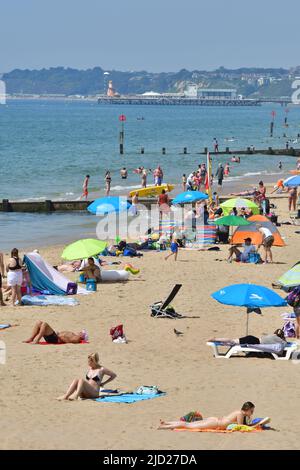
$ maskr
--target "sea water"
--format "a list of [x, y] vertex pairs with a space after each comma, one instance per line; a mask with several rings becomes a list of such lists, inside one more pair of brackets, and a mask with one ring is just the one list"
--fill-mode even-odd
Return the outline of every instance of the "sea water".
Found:
[[[111, 171], [112, 181], [111, 185], [112, 193], [120, 195], [140, 186], [140, 177], [132, 171], [140, 165], [152, 170], [160, 163], [164, 172], [164, 182], [180, 184], [183, 172], [187, 175], [207, 159], [199, 153], [206, 147], [213, 151], [213, 139], [218, 138], [219, 150], [232, 149], [243, 149], [252, 145], [257, 148], [285, 148], [286, 141], [290, 139], [290, 145], [299, 148], [300, 144], [294, 143], [300, 130], [300, 107], [290, 107], [288, 115], [283, 107], [272, 104], [250, 107], [147, 106], [132, 106], [100, 105], [91, 101], [19, 100], [9, 100], [6, 105], [0, 105], [0, 199], [21, 200], [72, 200], [80, 198], [84, 176], [90, 174], [90, 193], [99, 197], [105, 193], [104, 175], [107, 170]], [[2, 214], [0, 216], [0, 248], [13, 244], [33, 246], [42, 240], [46, 243], [62, 241], [94, 231], [92, 219], [88, 214], [53, 214], [49, 215], [27, 214]], [[268, 177], [275, 181], [279, 176], [285, 177], [296, 164], [295, 157], [250, 155], [241, 157], [241, 164], [230, 164], [231, 172], [225, 183], [225, 188], [237, 181], [257, 181]], [[119, 155], [120, 114], [126, 114], [124, 155]], [[269, 137], [272, 109], [276, 111], [274, 138]], [[225, 163], [231, 160], [226, 156], [213, 157], [213, 172], [219, 162]], [[128, 171], [128, 180], [121, 180], [119, 171], [124, 166]], [[287, 115], [289, 126], [284, 127], [284, 120]], [[183, 147], [187, 147], [188, 155], [183, 155]], [[278, 169], [279, 160], [284, 165], [282, 170]], [[139, 152], [142, 146], [145, 150], [144, 156]], [[162, 155], [162, 147], [166, 147], [166, 155]], [[152, 174], [148, 178], [148, 184], [152, 184]]]

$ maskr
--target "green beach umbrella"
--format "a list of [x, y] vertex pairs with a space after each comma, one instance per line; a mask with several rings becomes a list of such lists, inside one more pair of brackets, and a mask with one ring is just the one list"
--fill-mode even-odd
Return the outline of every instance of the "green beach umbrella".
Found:
[[218, 225], [231, 226], [241, 226], [250, 225], [251, 223], [246, 219], [240, 216], [228, 215], [229, 216], [224, 216], [214, 220], [214, 224]]
[[254, 215], [259, 214], [260, 210], [258, 206], [252, 201], [248, 199], [240, 198], [230, 198], [219, 206], [223, 209], [223, 213], [226, 217], [231, 212], [234, 207], [238, 209], [245, 208], [251, 209], [251, 210]]
[[96, 239], [83, 239], [75, 242], [67, 246], [63, 251], [61, 257], [66, 260], [73, 261], [71, 260], [85, 259], [91, 257], [100, 253], [104, 250], [107, 244], [106, 242]]

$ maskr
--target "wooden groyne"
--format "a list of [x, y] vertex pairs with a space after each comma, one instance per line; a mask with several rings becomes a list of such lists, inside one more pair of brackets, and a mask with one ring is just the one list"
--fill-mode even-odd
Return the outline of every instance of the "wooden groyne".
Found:
[[[228, 147], [223, 151], [216, 152], [212, 151], [209, 153], [216, 156], [221, 155], [255, 155], [259, 154], [266, 155], [289, 156], [300, 157], [300, 149], [296, 149], [292, 147], [283, 149], [276, 149], [269, 147], [266, 149], [259, 149], [248, 147], [245, 149], [237, 150], [233, 150]], [[208, 148], [204, 148], [203, 152], [198, 153], [202, 155], [206, 155], [208, 151]]]
[[[0, 204], [0, 212], [11, 213], [11, 212], [26, 213], [38, 213], [69, 212], [79, 212], [86, 211], [89, 204], [90, 204], [94, 201], [53, 201], [49, 200], [41, 201], [11, 201], [4, 199]], [[152, 205], [157, 205], [157, 198], [140, 198], [139, 203], [150, 209]], [[268, 198], [274, 200], [288, 197], [285, 195], [273, 195]], [[220, 203], [232, 196], [227, 195], [219, 196]]]

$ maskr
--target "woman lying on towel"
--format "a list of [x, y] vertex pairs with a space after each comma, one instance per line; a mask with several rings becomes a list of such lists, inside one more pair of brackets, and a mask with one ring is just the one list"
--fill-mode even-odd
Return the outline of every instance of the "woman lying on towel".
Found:
[[32, 334], [28, 340], [23, 342], [28, 343], [38, 344], [42, 337], [44, 337], [45, 341], [52, 344], [67, 343], [75, 343], [73, 344], [79, 343], [85, 339], [85, 332], [83, 331], [76, 333], [69, 331], [55, 332], [51, 326], [47, 322], [37, 321], [34, 326]]
[[[213, 417], [205, 418], [199, 421], [190, 422], [180, 421], [167, 422], [161, 421], [160, 425], [157, 429], [174, 429], [178, 428], [193, 429], [220, 429], [224, 430], [231, 424], [246, 425], [250, 425], [254, 411], [255, 406], [252, 402], [247, 402], [243, 404], [242, 409], [233, 412], [228, 415], [221, 418]], [[265, 418], [252, 426], [255, 427], [260, 426], [270, 421], [270, 418]]]
[[[89, 368], [86, 374], [85, 379], [74, 379], [66, 393], [60, 397], [56, 398], [59, 400], [76, 400], [80, 398], [91, 399], [98, 398], [99, 396], [100, 387], [102, 387], [113, 380], [118, 376], [113, 372], [99, 364], [99, 357], [98, 353], [88, 355], [88, 362]], [[108, 376], [107, 380], [103, 381], [104, 376]]]
[[207, 341], [212, 342], [218, 342], [222, 343], [227, 346], [232, 346], [245, 344], [249, 344], [253, 345], [258, 344], [267, 344], [286, 343], [284, 333], [282, 329], [276, 329], [273, 334], [263, 336], [260, 338], [250, 335], [243, 337], [235, 339], [221, 338], [213, 338]]

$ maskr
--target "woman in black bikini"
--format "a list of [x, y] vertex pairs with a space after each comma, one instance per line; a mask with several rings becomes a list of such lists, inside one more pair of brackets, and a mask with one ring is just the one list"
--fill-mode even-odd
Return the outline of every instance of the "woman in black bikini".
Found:
[[[99, 364], [99, 357], [98, 353], [88, 355], [88, 362], [89, 368], [86, 375], [85, 379], [74, 379], [69, 388], [64, 396], [58, 397], [58, 400], [76, 400], [79, 398], [91, 399], [92, 398], [98, 398], [99, 396], [100, 387], [102, 387], [117, 377], [117, 375], [113, 372]], [[105, 375], [109, 377], [106, 381], [102, 381]]]

